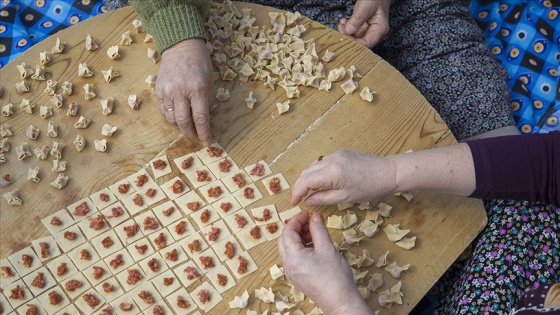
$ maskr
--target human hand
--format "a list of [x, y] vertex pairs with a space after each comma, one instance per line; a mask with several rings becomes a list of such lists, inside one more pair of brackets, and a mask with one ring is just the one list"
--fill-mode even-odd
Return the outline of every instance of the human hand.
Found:
[[389, 31], [389, 11], [391, 3], [391, 0], [358, 0], [354, 7], [353, 13], [350, 19], [342, 18], [339, 24], [338, 28], [341, 33], [352, 37], [361, 44], [371, 49], [380, 42]]
[[291, 203], [296, 205], [309, 191], [313, 191], [305, 200], [306, 205], [315, 205], [347, 203], [356, 203], [381, 199], [386, 195], [395, 192], [397, 187], [396, 176], [396, 164], [392, 156], [382, 157], [346, 150], [341, 150], [314, 162], [304, 170], [292, 188], [292, 194]]
[[200, 138], [206, 147], [212, 143], [212, 135], [210, 126], [209, 107], [210, 94], [212, 90], [212, 82], [211, 78], [212, 68], [209, 53], [202, 39], [187, 39], [167, 49], [162, 53], [161, 63], [156, 83], [156, 93], [158, 100], [158, 109], [168, 122], [177, 126], [187, 137]]
[[[283, 263], [286, 276], [295, 287], [315, 302], [317, 306], [327, 314], [372, 314], [371, 310], [361, 296], [354, 282], [352, 273], [348, 264], [341, 254], [334, 247], [321, 215], [317, 213], [313, 214], [310, 219], [308, 212], [301, 212], [289, 220], [278, 242], [278, 250]], [[307, 246], [311, 241], [312, 245]]]

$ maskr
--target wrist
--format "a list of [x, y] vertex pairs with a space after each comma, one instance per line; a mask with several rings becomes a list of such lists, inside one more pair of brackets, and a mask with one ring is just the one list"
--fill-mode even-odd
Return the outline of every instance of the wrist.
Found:
[[345, 315], [349, 314], [362, 315], [369, 315], [373, 314], [373, 312], [367, 303], [362, 297], [356, 288], [349, 298], [347, 298], [347, 302], [344, 304], [331, 311], [325, 311], [325, 314], [336, 315]]
[[199, 46], [200, 45], [205, 46], [205, 42], [203, 39], [197, 38], [194, 38], [190, 39], [186, 39], [179, 42], [166, 48], [162, 53], [162, 57], [164, 54], [177, 53], [183, 53], [186, 51], [191, 50], [195, 47]]

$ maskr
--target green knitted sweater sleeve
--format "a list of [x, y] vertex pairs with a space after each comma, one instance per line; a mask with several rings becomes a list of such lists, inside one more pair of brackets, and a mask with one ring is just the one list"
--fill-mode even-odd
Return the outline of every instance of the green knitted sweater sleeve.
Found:
[[154, 38], [160, 52], [186, 39], [199, 38], [206, 39], [206, 31], [203, 24], [203, 21], [209, 9], [211, 1], [205, 0], [130, 0], [130, 3], [141, 17], [145, 28]]

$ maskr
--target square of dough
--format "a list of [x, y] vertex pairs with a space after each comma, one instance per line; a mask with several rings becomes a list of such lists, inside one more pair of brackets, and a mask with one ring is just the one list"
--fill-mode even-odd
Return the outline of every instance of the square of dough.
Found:
[[[176, 276], [170, 269], [166, 270], [166, 271], [155, 277], [151, 280], [152, 284], [156, 287], [162, 297], [165, 297], [181, 287], [181, 283]], [[166, 284], [166, 279], [172, 279], [171, 284]]]
[[[162, 297], [151, 282], [146, 282], [140, 286], [138, 286], [128, 293], [130, 295], [141, 310], [145, 310], [151, 306], [156, 302], [162, 300]], [[142, 299], [139, 295], [141, 291], [145, 291], [151, 294], [154, 300], [154, 302], [152, 303], [148, 303]]]
[[[199, 191], [203, 196], [206, 201], [210, 204], [215, 202], [223, 198], [227, 195], [229, 195], [229, 193], [227, 189], [221, 181], [217, 180], [215, 181], [210, 183], [203, 186], [199, 187]], [[220, 193], [215, 197], [214, 196], [210, 196], [210, 190], [213, 189], [219, 189]]]
[[[125, 245], [126, 246], [144, 237], [144, 235], [139, 224], [131, 218], [122, 223], [114, 228], [114, 230], [117, 234], [124, 246]], [[137, 233], [132, 236], [128, 237], [126, 230], [124, 229], [135, 225], [136, 223], [138, 226]]]
[[[82, 293], [86, 291], [91, 288], [90, 284], [82, 273], [76, 273], [59, 284], [63, 287], [64, 292], [73, 300], [74, 299]], [[68, 283], [73, 280], [75, 280], [81, 283], [81, 287], [74, 289], [74, 291], [69, 291], [66, 286], [67, 282]]]
[[[155, 179], [159, 178], [172, 172], [172, 169], [170, 164], [166, 155], [162, 155], [153, 159], [153, 160], [149, 162], [149, 164], [153, 172], [154, 176]], [[154, 166], [154, 162], [158, 160], [162, 160], [165, 164], [165, 168], [164, 166], [162, 169], [156, 169]]]
[[175, 222], [168, 226], [167, 228], [169, 232], [173, 237], [176, 241], [178, 241], [190, 235], [195, 232], [195, 228], [186, 217], [183, 219]]
[[[167, 270], [168, 270], [168, 267], [164, 260], [162, 256], [159, 252], [156, 252], [151, 255], [143, 260], [137, 263], [142, 269], [146, 275], [148, 280], [153, 278], [157, 276]], [[149, 264], [154, 258], [158, 265], [158, 269], [154, 272], [149, 266]]]
[[[193, 283], [200, 280], [203, 276], [204, 275], [203, 273], [192, 260], [187, 261], [187, 262], [176, 267], [173, 271], [176, 276], [186, 289], [189, 286]], [[189, 280], [187, 276], [188, 276], [187, 272], [185, 270], [189, 267], [194, 268], [196, 271], [200, 276], [201, 277], [192, 277], [194, 278]]]
[[[216, 181], [216, 178], [207, 166], [202, 166], [198, 168], [185, 173], [185, 175], [190, 182], [192, 187], [197, 188], [205, 185], [214, 181]], [[198, 178], [198, 173], [201, 172], [205, 172], [207, 179], [205, 180], [199, 181]]]
[[[54, 235], [56, 233], [74, 224], [75, 222], [65, 208], [58, 211], [42, 219], [41, 221], [50, 233]], [[56, 217], [60, 221], [60, 225], [54, 225], [50, 222]]]
[[[205, 147], [200, 150], [196, 152], [196, 154], [205, 165], [211, 164], [211, 163], [226, 157], [228, 156], [227, 152], [217, 143], [213, 143], [208, 147]], [[217, 149], [222, 150], [221, 154], [217, 156], [211, 156], [209, 152], [209, 147], [217, 148]]]
[[[72, 217], [76, 222], [78, 222], [84, 219], [89, 216], [94, 215], [97, 211], [98, 210], [94, 203], [93, 203], [89, 197], [85, 197], [85, 198], [79, 200], [72, 204], [67, 207], [68, 211]], [[77, 207], [83, 204], [84, 202], [87, 206], [88, 210], [86, 214], [75, 213]]]
[[152, 210], [155, 215], [163, 227], [167, 227], [172, 223], [183, 218], [183, 214], [175, 204], [173, 201], [168, 201], [166, 202], [154, 207]]
[[[205, 227], [200, 231], [201, 235], [203, 235], [207, 242], [211, 245], [220, 241], [232, 235], [228, 228], [223, 220], [218, 220], [220, 221], [217, 221], [212, 224]], [[218, 236], [214, 241], [210, 240], [210, 236], [213, 230], [213, 228], [218, 228], [219, 232]]]
[[125, 208], [120, 201], [108, 206], [100, 211], [100, 212], [111, 226], [114, 227], [118, 225], [129, 218], [130, 216]]
[[[127, 245], [127, 249], [129, 253], [134, 260], [135, 261], [139, 261], [149, 256], [155, 252], [155, 251], [150, 241], [146, 238], [142, 238], [138, 240], [131, 244]], [[137, 245], [139, 247], [146, 245], [146, 249], [143, 254], [137, 249]]]
[[[102, 282], [106, 279], [113, 276], [111, 270], [103, 260], [100, 260], [89, 267], [82, 271], [83, 275], [87, 278], [92, 286], [95, 286]], [[94, 275], [95, 271], [94, 267], [102, 268], [105, 272], [97, 279], [95, 279]]]
[[[196, 191], [193, 190], [181, 196], [174, 201], [181, 210], [185, 215], [189, 215], [203, 208], [206, 204], [206, 202], [200, 197]], [[199, 202], [199, 209], [193, 211], [188, 208], [187, 204], [192, 202]]]
[[[150, 184], [155, 183], [151, 176], [148, 173], [145, 169], [142, 169], [137, 172], [131, 175], [127, 178], [129, 182], [137, 191], [145, 187], [145, 186]], [[147, 179], [148, 180], [144, 183], [139, 185], [138, 178], [139, 180], [140, 176], [144, 176], [145, 175]]]
[[[100, 260], [100, 257], [91, 244], [87, 243], [84, 243], [70, 251], [68, 255], [79, 271], [83, 270]], [[87, 251], [91, 258], [90, 260], [82, 259], [81, 256], [82, 250]]]
[[[148, 235], [161, 230], [162, 229], [162, 225], [155, 215], [152, 210], [148, 210], [148, 211], [142, 213], [142, 214], [138, 215], [133, 218], [136, 223], [138, 224], [141, 230], [144, 235]], [[144, 223], [146, 219], [151, 225], [154, 219], [155, 221], [153, 225], [155, 226], [155, 222], [157, 222], [157, 226], [155, 229], [149, 228], [148, 229]]]
[[[77, 224], [72, 226], [71, 226], [64, 230], [62, 230], [54, 234], [54, 238], [62, 250], [64, 252], [68, 252], [87, 241], [85, 237], [80, 229]], [[75, 233], [76, 238], [72, 240], [64, 238], [65, 232]]]
[[[220, 179], [226, 176], [231, 176], [236, 173], [239, 169], [238, 165], [229, 157], [225, 157], [207, 165], [210, 170], [214, 175], [216, 178]], [[228, 160], [231, 165], [229, 171], [225, 172], [220, 169], [220, 165], [223, 163], [226, 163]]]
[[[251, 179], [255, 182], [266, 177], [271, 174], [272, 174], [272, 171], [269, 166], [264, 160], [260, 160], [255, 163], [248, 166], [244, 168], [245, 171]], [[262, 166], [263, 170], [263, 175], [259, 176], [260, 175], [251, 175], [251, 171], [255, 169], [257, 165]]]
[[[58, 285], [54, 287], [49, 289], [39, 296], [37, 298], [46, 312], [50, 315], [54, 314], [62, 309], [71, 303], [71, 302], [68, 298], [64, 292]], [[61, 300], [58, 304], [54, 305], [50, 304], [49, 296], [53, 291], [60, 296]]]
[[[105, 188], [101, 190], [94, 193], [90, 196], [89, 196], [92, 201], [98, 209], [103, 209], [117, 201], [117, 198], [112, 191], [108, 188]], [[104, 198], [101, 197], [101, 195], [104, 195]]]
[[[19, 251], [9, 256], [8, 259], [14, 268], [17, 273], [20, 277], [24, 277], [26, 275], [42, 266], [42, 264], [39, 258], [35, 253], [31, 247], [25, 247]], [[22, 255], [29, 255], [32, 259], [31, 263], [29, 267], [24, 266], [24, 263], [22, 259]]]
[[[136, 191], [136, 190], [135, 186], [131, 184], [127, 177], [117, 182], [110, 186], [109, 187], [109, 188], [114, 194], [117, 198], [121, 199], [125, 196], [129, 195]], [[125, 185], [129, 185], [128, 189], [125, 193], [121, 193], [119, 190], [119, 186], [124, 184]]]
[[[222, 218], [241, 209], [242, 207], [232, 194], [227, 194], [225, 197], [213, 203], [212, 206], [214, 209]], [[225, 211], [221, 208], [222, 204], [229, 204], [230, 208], [226, 211]]]
[[[243, 252], [238, 255], [232, 259], [227, 261], [226, 262], [230, 270], [238, 280], [258, 270], [258, 267], [251, 257], [248, 252]], [[245, 272], [241, 274], [238, 269], [240, 265], [240, 262], [239, 257], [241, 257], [247, 260], [246, 270]]]
[[[200, 270], [205, 274], [212, 270], [222, 263], [220, 261], [219, 259], [212, 249], [213, 248], [209, 248], [204, 251], [195, 255], [192, 259], [197, 265], [199, 269]], [[213, 267], [204, 268], [203, 263], [202, 265], [201, 257], [208, 257], [212, 259]]]
[[[60, 283], [64, 280], [70, 277], [79, 271], [68, 256], [64, 254], [48, 262], [46, 266], [50, 271], [55, 280]], [[62, 264], [66, 264], [66, 272], [62, 274], [58, 275], [58, 269]]]
[[[78, 221], [78, 225], [87, 239], [91, 239], [100, 234], [106, 231], [110, 228], [107, 221], [106, 221], [101, 213], [97, 212], [96, 213], [89, 216], [79, 222]], [[92, 220], [97, 220], [99, 219], [103, 221], [103, 225], [100, 229], [96, 230], [91, 226]]]
[[[131, 315], [140, 314], [141, 311], [134, 301], [134, 300], [129, 294], [125, 293], [125, 294], [110, 302], [109, 303], [109, 304], [117, 314], [129, 314]], [[121, 304], [130, 304], [133, 308], [129, 311], [125, 312], [119, 309]]]
[[[31, 241], [37, 255], [41, 261], [46, 261], [56, 257], [60, 255], [61, 253], [56, 241], [55, 240], [53, 236], [47, 236], [42, 238]], [[48, 248], [46, 252], [46, 256], [44, 258], [43, 255], [40, 244], [42, 243], [46, 243], [48, 244]]]
[[[102, 281], [98, 284], [95, 286], [95, 290], [104, 298], [106, 302], [110, 302], [125, 294], [123, 289], [122, 288], [115, 277], [111, 277]], [[109, 292], [106, 292], [103, 287], [106, 283], [113, 286], [113, 291]]]
[[[237, 233], [237, 236], [245, 249], [248, 250], [254, 247], [267, 241], [267, 240], [263, 232], [263, 227], [255, 224], [250, 224], [252, 225], [249, 225], [245, 228]], [[255, 239], [251, 234], [251, 232], [253, 228], [258, 228], [260, 231], [260, 235], [261, 235], [259, 239]]]
[[[209, 246], [205, 239], [198, 233], [193, 233], [179, 243], [187, 255], [188, 255], [192, 258], [193, 257], [198, 253], [203, 251], [210, 247]], [[195, 241], [196, 240], [198, 240], [200, 244], [200, 251], [191, 251], [188, 246], [189, 245]]]
[[79, 314], [79, 311], [74, 304], [69, 304], [64, 308], [56, 313], [56, 315], [64, 315], [65, 313], [68, 314]]
[[12, 275], [8, 276], [8, 274], [4, 272], [4, 271], [0, 269], [0, 287], [4, 287], [3, 286], [19, 279], [20, 279], [20, 277], [17, 272], [16, 270], [10, 262], [7, 257], [0, 260], [0, 267], [5, 268], [9, 268], [10, 272], [11, 271]]
[[[169, 199], [173, 200], [182, 195], [190, 191], [191, 190], [189, 186], [178, 176], [163, 184], [159, 186], [167, 196]], [[180, 182], [180, 186], [178, 184], [177, 187], [176, 193], [173, 188], [174, 184], [178, 181]]]
[[[38, 296], [43, 292], [56, 285], [57, 283], [56, 281], [47, 268], [44, 266], [32, 272], [23, 278], [24, 282], [33, 294], [34, 296]], [[42, 279], [44, 282], [44, 287], [42, 288], [32, 285], [34, 280], [40, 273], [42, 274]]]
[[[161, 250], [174, 243], [175, 242], [172, 236], [167, 229], [163, 229], [148, 236], [147, 237], [151, 242], [155, 250], [157, 251]], [[157, 244], [162, 236], [165, 240], [165, 243]]]
[[[253, 179], [242, 169], [239, 169], [227, 176], [222, 177], [221, 180], [231, 193], [232, 193], [244, 187], [249, 184], [253, 183]], [[239, 187], [238, 184], [232, 179], [239, 174], [240, 174], [243, 179], [245, 180], [245, 184]]]
[[[238, 190], [233, 193], [234, 197], [238, 200], [242, 207], [246, 207], [251, 204], [263, 198], [263, 195], [254, 183], [248, 185], [243, 188]], [[253, 189], [254, 198], [250, 199], [245, 197], [244, 194], [245, 190], [249, 189], [249, 188]]]
[[228, 237], [216, 243], [215, 243], [211, 246], [214, 251], [219, 259], [223, 262], [230, 259], [230, 258], [227, 257], [226, 252], [226, 244], [230, 241], [233, 245], [234, 249], [234, 253], [233, 257], [236, 257], [238, 253], [244, 252], [243, 251], [243, 249], [237, 240], [234, 235], [232, 235]]
[[[24, 304], [34, 298], [30, 290], [21, 278], [5, 286], [3, 286], [4, 294], [12, 308], [15, 309], [21, 305]], [[20, 290], [24, 290], [23, 299], [14, 299], [10, 298], [11, 292], [13, 290], [17, 288], [18, 286]]]
[[[176, 314], [181, 315], [189, 314], [196, 309], [197, 309], [197, 305], [192, 299], [188, 292], [185, 288], [181, 288], [170, 295], [165, 298]], [[178, 305], [178, 299], [179, 297], [184, 300], [189, 304], [189, 308], [180, 308]]]
[[[129, 195], [125, 196], [121, 199], [123, 204], [128, 211], [131, 215], [135, 215], [148, 208], [148, 202], [145, 195], [139, 191], [137, 191]], [[135, 204], [134, 201], [135, 198], [140, 198], [142, 201], [140, 205]]]
[[[277, 173], [277, 174], [269, 176], [266, 178], [262, 180], [262, 185], [263, 184], [270, 195], [273, 195], [278, 194], [283, 191], [284, 191], [291, 187], [285, 178], [282, 173]], [[279, 182], [280, 190], [281, 191], [277, 193], [273, 193], [270, 188], [270, 182], [271, 182], [273, 178], [278, 178]]]
[[[133, 289], [139, 286], [142, 287], [144, 286], [142, 285], [148, 281], [144, 272], [143, 272], [141, 267], [135, 264], [131, 266], [130, 266], [115, 276], [123, 288], [126, 292], [129, 292]], [[137, 270], [141, 275], [142, 277], [143, 278], [134, 283], [128, 283], [127, 280], [129, 275], [129, 271], [134, 271], [132, 270]]]
[[27, 311], [31, 308], [29, 307], [34, 306], [36, 307], [37, 315], [46, 315], [47, 313], [45, 309], [43, 307], [38, 299], [34, 299], [24, 303], [26, 304], [21, 306], [15, 311], [19, 314], [27, 314]]
[[[159, 252], [165, 263], [171, 268], [183, 262], [188, 260], [189, 258], [179, 243], [174, 243]], [[177, 256], [176, 260], [173, 260], [167, 257], [167, 253], [174, 256], [175, 254], [172, 254], [174, 250], [176, 250], [176, 256]]]
[[[91, 314], [102, 307], [105, 303], [105, 299], [96, 291], [92, 288], [86, 292], [81, 296], [77, 299], [74, 301], [75, 306], [85, 314]], [[90, 294], [98, 299], [99, 303], [96, 305], [92, 307], [93, 306], [88, 305], [84, 298], [86, 294]]]
[[[144, 200], [148, 205], [149, 206], [156, 204], [158, 202], [167, 198], [166, 194], [163, 191], [154, 181], [153, 183], [149, 183], [145, 185], [141, 189], [137, 191], [137, 193], [141, 193]], [[155, 194], [151, 197], [148, 196], [147, 192], [150, 188], [151, 189], [155, 191]]]
[[297, 214], [302, 211], [300, 207], [298, 206], [291, 208], [282, 212], [278, 212], [281, 222], [285, 223], [284, 224], [290, 219]]
[[[227, 268], [223, 265], [219, 265], [211, 270], [206, 274], [207, 278], [211, 281], [213, 285], [219, 293], [223, 293], [230, 289], [236, 285], [236, 281]], [[227, 281], [225, 285], [220, 285], [218, 278], [218, 274], [225, 276]]]
[[[6, 297], [3, 296], [5, 295], [0, 294], [0, 306], [5, 314], [13, 314], [12, 311], [13, 310], [11, 306]], [[194, 305], [194, 302], [193, 303]]]
[[[109, 255], [123, 248], [119, 238], [114, 230], [109, 230], [104, 233], [99, 235], [91, 240], [91, 243], [97, 251], [101, 258], [104, 258]], [[104, 247], [103, 243], [107, 238], [112, 240], [113, 244], [108, 247]]]
[[[204, 282], [200, 285], [191, 292], [191, 297], [199, 307], [201, 309], [206, 313], [207, 313], [223, 300], [223, 298], [219, 292], [208, 282]], [[207, 291], [210, 295], [210, 299], [207, 303], [202, 303], [197, 295], [203, 290]]]
[[162, 314], [172, 314], [172, 312], [170, 308], [167, 305], [164, 300], [159, 300], [154, 303], [154, 304], [147, 308], [144, 312], [144, 314], [154, 314], [154, 309], [157, 307], [159, 307], [162, 312]]
[[[227, 224], [231, 230], [233, 234], [237, 234], [238, 233], [245, 228], [249, 226], [251, 226], [255, 224], [252, 218], [247, 212], [245, 209], [242, 209], [225, 217], [224, 220]], [[240, 227], [237, 222], [236, 217], [237, 219], [237, 216], [244, 218], [247, 222], [244, 226]]]
[[[191, 218], [195, 221], [199, 228], [200, 229], [201, 229], [215, 222], [221, 218], [219, 214], [216, 212], [212, 206], [206, 206], [196, 212], [191, 214]], [[202, 222], [202, 217], [206, 215], [207, 212], [209, 214], [208, 218], [206, 222]]]
[[[132, 257], [125, 248], [123, 248], [115, 253], [108, 256], [104, 259], [105, 262], [111, 271], [113, 275], [120, 273], [123, 270], [133, 265], [135, 261], [134, 261]], [[122, 260], [122, 264], [115, 264], [121, 260]], [[114, 262], [112, 266], [111, 262]]]
[[[276, 208], [274, 204], [264, 206], [258, 207], [251, 209], [251, 214], [254, 221], [257, 225], [265, 225], [271, 222], [279, 221], [279, 217]], [[265, 209], [268, 209], [269, 214], [270, 218], [266, 220], [264, 220], [264, 213]]]
[[[195, 153], [190, 153], [183, 156], [176, 158], [173, 160], [176, 165], [180, 171], [184, 174], [186, 174], [185, 173], [203, 166], [202, 162]], [[183, 168], [183, 162], [189, 158], [191, 157], [193, 158], [191, 163], [189, 167], [187, 168]]]
[[[261, 233], [264, 234], [268, 241], [271, 241], [277, 239], [281, 234], [284, 227], [284, 225], [281, 221], [277, 220], [279, 221], [271, 222], [267, 223], [266, 225], [262, 226]], [[273, 225], [271, 224], [275, 224], [277, 225], [277, 229], [275, 232], [271, 233], [268, 228], [268, 225]]]

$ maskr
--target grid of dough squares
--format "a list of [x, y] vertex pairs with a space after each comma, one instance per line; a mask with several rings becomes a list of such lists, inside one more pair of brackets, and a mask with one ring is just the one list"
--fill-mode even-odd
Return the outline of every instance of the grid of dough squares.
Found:
[[[182, 175], [158, 185], [158, 177], [172, 173], [172, 167], [165, 155], [149, 162], [155, 178], [143, 169], [46, 217], [41, 221], [52, 235], [32, 241], [32, 245], [0, 260], [0, 287], [4, 290], [0, 297], [0, 306], [8, 315], [13, 311], [23, 315], [30, 308], [36, 308], [40, 314], [55, 315], [66, 313], [101, 314], [104, 309], [125, 310], [131, 314], [152, 314], [154, 308], [159, 307], [168, 313], [181, 314], [199, 309], [207, 313], [223, 299], [222, 294], [234, 287], [240, 279], [259, 269], [248, 251], [259, 244], [276, 239], [280, 235], [284, 220], [302, 210], [296, 207], [280, 213], [273, 204], [260, 207], [249, 207], [263, 196], [257, 184], [261, 180], [270, 195], [290, 188], [282, 174], [274, 174], [263, 160], [241, 169], [217, 143], [199, 151], [175, 158], [173, 161]], [[201, 302], [201, 296], [210, 294], [208, 302]], [[275, 181], [280, 188], [273, 188], [270, 181]]]

